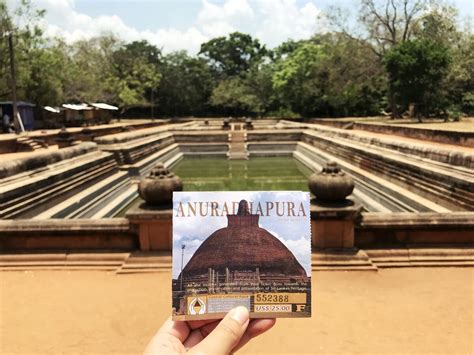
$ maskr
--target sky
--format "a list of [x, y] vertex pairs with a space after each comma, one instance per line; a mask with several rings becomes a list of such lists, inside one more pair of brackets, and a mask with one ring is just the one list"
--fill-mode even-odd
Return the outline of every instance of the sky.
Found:
[[225, 201], [231, 206], [233, 201], [237, 203], [243, 199], [256, 203], [261, 200], [264, 205], [266, 201], [292, 201], [296, 207], [303, 201], [307, 217], [300, 216], [294, 217], [279, 217], [272, 213], [268, 216], [259, 216], [259, 226], [265, 229], [280, 240], [293, 254], [309, 275], [311, 275], [311, 237], [309, 213], [309, 192], [292, 192], [284, 191], [272, 192], [258, 191], [254, 192], [250, 191], [241, 192], [233, 191], [231, 192], [174, 192], [173, 197], [173, 262], [172, 272], [174, 280], [179, 276], [181, 269], [181, 245], [185, 243], [183, 269], [204, 240], [217, 230], [227, 226], [227, 215], [216, 217], [205, 217], [197, 216], [177, 218], [179, 202], [181, 202], [186, 206], [188, 202], [199, 201], [217, 201], [221, 207]]
[[[269, 48], [273, 48], [288, 39], [306, 39], [318, 32], [324, 32], [329, 28], [325, 15], [332, 5], [341, 5], [352, 10], [355, 19], [357, 14], [356, 1], [348, 0], [32, 0], [34, 5], [47, 10], [43, 25], [47, 35], [64, 37], [68, 43], [110, 32], [114, 33], [127, 42], [136, 40], [145, 39], [162, 49], [166, 53], [177, 50], [185, 50], [192, 54], [199, 52], [200, 44], [218, 36], [223, 36], [235, 31], [248, 33], [257, 38]], [[448, 0], [458, 8], [463, 20], [467, 15], [474, 19], [474, 0]], [[20, 0], [6, 0], [10, 7], [14, 7]]]

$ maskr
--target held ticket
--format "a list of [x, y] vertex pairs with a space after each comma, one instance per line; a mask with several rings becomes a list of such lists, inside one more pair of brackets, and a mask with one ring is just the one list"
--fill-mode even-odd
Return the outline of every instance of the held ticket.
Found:
[[173, 320], [211, 319], [221, 318], [234, 307], [243, 306], [249, 309], [251, 318], [286, 317], [311, 317], [311, 243], [309, 193], [292, 191], [250, 191], [234, 192], [174, 192], [173, 197], [173, 237], [172, 294]]

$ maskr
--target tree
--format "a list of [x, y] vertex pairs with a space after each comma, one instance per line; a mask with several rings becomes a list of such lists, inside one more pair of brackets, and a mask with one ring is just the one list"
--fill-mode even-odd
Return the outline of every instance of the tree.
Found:
[[456, 44], [460, 40], [461, 34], [457, 28], [457, 20], [458, 10], [450, 6], [439, 6], [432, 9], [421, 17], [417, 27], [414, 30], [414, 37], [421, 39], [426, 39], [448, 47]]
[[65, 46], [68, 56], [68, 60], [64, 69], [64, 81], [66, 102], [103, 101], [118, 104], [122, 103], [119, 96], [120, 95], [118, 78], [115, 72], [114, 61], [114, 56], [116, 51], [123, 45], [115, 36], [105, 34], [99, 37], [95, 37], [88, 40], [81, 40], [76, 42], [71, 46]]
[[221, 80], [213, 92], [210, 101], [212, 105], [220, 107], [222, 111], [225, 115], [240, 116], [255, 112], [259, 110], [259, 105], [258, 98], [254, 95], [241, 77], [237, 76], [232, 77]]
[[273, 95], [272, 80], [273, 71], [271, 65], [266, 64], [255, 65], [247, 72], [238, 76], [229, 77], [221, 80], [213, 92], [210, 100], [211, 104], [215, 106], [225, 115], [232, 115], [241, 116], [245, 115], [256, 116], [261, 116], [269, 110], [274, 99]]
[[293, 111], [302, 115], [307, 116], [315, 114], [323, 114], [328, 112], [327, 98], [325, 93], [328, 82], [328, 72], [320, 66], [327, 54], [324, 46], [318, 45], [308, 41], [301, 42], [297, 49], [293, 50], [286, 58], [276, 63], [275, 71], [273, 77], [273, 86], [283, 103]]
[[445, 115], [446, 119], [450, 116], [458, 117], [463, 112], [470, 114], [474, 113], [474, 37], [472, 33], [472, 28], [468, 27], [462, 31], [458, 29], [458, 12], [455, 8], [448, 6], [444, 6], [434, 9], [422, 18], [421, 25], [416, 32], [417, 38], [429, 40], [448, 48], [451, 55], [451, 62], [446, 79], [441, 83], [439, 99], [437, 101], [440, 112]]
[[474, 115], [474, 35], [469, 33], [463, 33], [460, 38], [451, 48], [451, 57], [452, 59], [450, 68], [443, 86], [444, 92], [445, 106], [452, 111], [463, 112], [469, 115]]
[[0, 81], [0, 98], [7, 98], [10, 93], [10, 90], [8, 80], [10, 78], [9, 69], [9, 62], [7, 53], [9, 52], [8, 45], [7, 33], [11, 30], [12, 26], [11, 19], [8, 15], [8, 9], [5, 0], [0, 0], [0, 53], [3, 53], [0, 57], [0, 78], [2, 78]]
[[45, 106], [49, 105], [53, 106], [60, 105], [69, 99], [66, 96], [66, 90], [68, 79], [67, 74], [67, 70], [70, 64], [69, 57], [66, 48], [67, 48], [63, 42], [58, 42], [49, 46], [32, 50], [30, 54], [34, 59], [29, 64], [29, 72], [30, 78], [25, 84], [25, 92], [28, 93], [27, 99], [33, 102], [39, 106]]
[[259, 41], [246, 34], [235, 32], [226, 37], [218, 37], [202, 44], [199, 54], [210, 60], [211, 67], [219, 74], [225, 76], [232, 76], [247, 72], [252, 66], [260, 62], [268, 53], [265, 47], [261, 45]]
[[206, 60], [202, 58], [194, 58], [189, 56], [183, 51], [169, 54], [162, 58], [162, 62], [160, 65], [160, 72], [162, 76], [158, 90], [158, 99], [161, 113], [170, 116], [197, 115], [204, 115], [209, 114], [209, 100], [213, 89], [216, 84], [210, 68]]
[[[15, 58], [17, 95], [18, 99], [29, 100], [31, 92], [27, 89], [31, 84], [31, 67], [36, 61], [39, 54], [41, 54], [41, 50], [45, 43], [39, 23], [44, 14], [44, 10], [37, 10], [33, 8], [30, 0], [21, 0], [15, 9], [9, 9], [5, 1], [0, 1], [0, 7], [1, 53], [9, 54], [7, 39], [7, 33], [11, 33], [13, 40]], [[3, 78], [11, 80], [10, 71], [10, 63], [8, 55], [2, 55], [0, 60], [1, 70]], [[0, 87], [0, 94], [6, 97], [10, 97], [11, 91], [11, 84], [6, 80], [2, 80]], [[16, 23], [21, 23], [21, 26], [17, 26]]]
[[[379, 58], [382, 61], [386, 53], [399, 44], [411, 39], [418, 28], [422, 19], [427, 12], [436, 5], [436, 0], [360, 0], [359, 17], [359, 23], [362, 27], [364, 31], [352, 31], [348, 30], [346, 24], [350, 22], [341, 15], [344, 11], [336, 8], [332, 10], [333, 14], [329, 17], [335, 25], [347, 36], [352, 39], [369, 45], [371, 49]], [[391, 96], [392, 91], [388, 90], [388, 99], [392, 117], [398, 117], [399, 113], [396, 105], [395, 98]]]
[[386, 84], [384, 68], [368, 44], [357, 41], [337, 33], [314, 37], [319, 43], [325, 44], [327, 55], [324, 61], [319, 64], [328, 72], [327, 88], [326, 92], [331, 116], [344, 116], [353, 115], [360, 116], [377, 115], [384, 107], [384, 100]]
[[377, 57], [371, 50], [368, 44], [349, 38], [339, 33], [316, 35], [308, 41], [303, 41], [285, 57], [276, 61], [273, 81], [275, 89], [282, 102], [293, 111], [305, 116], [335, 116], [358, 115], [372, 115], [380, 112], [385, 91], [384, 69]]
[[437, 101], [441, 84], [446, 75], [450, 60], [448, 49], [440, 44], [427, 40], [415, 40], [405, 42], [399, 45], [386, 54], [385, 59], [385, 63], [386, 69], [389, 75], [390, 85], [390, 89], [395, 99], [401, 104], [406, 106], [410, 103], [416, 103], [416, 108], [417, 116], [421, 120], [422, 115], [426, 115]]
[[159, 66], [161, 53], [157, 48], [146, 41], [137, 41], [125, 45], [121, 47], [113, 53], [114, 83], [118, 94], [119, 104], [123, 106], [140, 104], [151, 103], [151, 91], [156, 89], [160, 83], [161, 75], [159, 71]]

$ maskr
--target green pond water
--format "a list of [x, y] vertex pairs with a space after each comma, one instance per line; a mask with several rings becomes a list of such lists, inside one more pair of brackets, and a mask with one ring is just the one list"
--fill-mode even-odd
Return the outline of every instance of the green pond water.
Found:
[[[308, 191], [307, 180], [312, 171], [296, 160], [290, 157], [256, 157], [249, 160], [228, 160], [224, 158], [205, 158], [185, 157], [169, 169], [182, 178], [184, 191], [223, 191], [286, 190]], [[140, 204], [142, 200], [138, 197], [133, 202], [122, 210], [116, 217], [123, 217], [128, 209]]]
[[228, 160], [224, 158], [184, 158], [171, 168], [173, 172], [182, 178], [185, 191], [237, 191], [260, 190], [300, 190], [307, 191], [307, 177], [311, 174], [310, 170], [296, 160], [290, 157], [258, 157], [247, 160]]

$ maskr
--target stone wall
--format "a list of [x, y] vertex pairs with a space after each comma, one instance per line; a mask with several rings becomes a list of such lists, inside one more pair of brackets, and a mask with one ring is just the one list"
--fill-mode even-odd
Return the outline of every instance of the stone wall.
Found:
[[[403, 126], [365, 122], [354, 122], [351, 128], [357, 130], [362, 130], [391, 135], [396, 135], [404, 137], [442, 143], [458, 145], [468, 147], [474, 147], [474, 132], [452, 131], [438, 129], [422, 128], [418, 128]], [[340, 128], [346, 127], [351, 122], [325, 119], [312, 119], [312, 123], [327, 125]]]
[[74, 220], [53, 219], [36, 221], [34, 220], [0, 220], [0, 252], [13, 251], [49, 251], [49, 252], [70, 250], [113, 251], [134, 250], [138, 248], [138, 239], [135, 233], [131, 228], [128, 219], [115, 219], [93, 220], [82, 219]]
[[[463, 150], [450, 149], [439, 145], [430, 145], [425, 142], [408, 141], [401, 141], [395, 137], [381, 137], [373, 136], [363, 132], [355, 132], [351, 130], [346, 130], [323, 126], [319, 124], [299, 124], [282, 120], [279, 125], [280, 128], [288, 127], [292, 128], [309, 129], [318, 133], [323, 134], [327, 137], [345, 139], [364, 144], [379, 147], [422, 158], [457, 166], [462, 166], [467, 168], [474, 169], [474, 153]], [[343, 127], [342, 123], [347, 124], [347, 122], [337, 122], [339, 126]]]
[[183, 132], [185, 131], [172, 131], [174, 138], [176, 143], [202, 143], [203, 145], [209, 143], [219, 143], [228, 142], [228, 132], [220, 131], [203, 132], [195, 131]]
[[96, 142], [101, 145], [115, 144], [119, 144], [141, 139], [153, 136], [162, 133], [167, 132], [174, 127], [186, 126], [194, 123], [192, 122], [176, 124], [150, 128], [137, 130], [137, 131], [124, 132], [103, 136], [95, 139]]
[[474, 175], [465, 169], [452, 166], [433, 163], [426, 160], [422, 161], [416, 157], [412, 157], [393, 151], [385, 150], [381, 151], [371, 145], [361, 144], [357, 141], [339, 138], [333, 135], [311, 130], [306, 130], [303, 135], [302, 141], [354, 164], [365, 171], [377, 174], [387, 180], [401, 186], [435, 202], [455, 210], [471, 210], [474, 205]]
[[375, 248], [379, 247], [427, 245], [448, 245], [458, 244], [473, 245], [474, 241], [474, 212], [462, 212], [456, 213], [419, 213], [415, 214], [409, 213], [368, 213], [364, 214], [361, 222], [355, 231], [355, 243], [358, 248]]
[[[124, 128], [131, 130], [140, 130], [146, 128], [153, 127], [165, 124], [169, 121], [167, 119], [154, 122], [138, 123], [128, 123], [93, 126], [87, 127], [90, 131], [96, 137], [107, 135], [116, 134], [122, 132]], [[49, 131], [38, 131], [28, 132], [26, 137], [40, 140], [49, 145], [56, 145], [58, 137], [58, 130], [51, 130]], [[17, 139], [25, 136], [21, 135], [6, 139], [0, 140], [0, 154], [17, 152], [19, 149]], [[68, 127], [67, 130], [71, 133], [71, 137], [76, 141], [83, 140], [88, 140], [91, 138], [84, 134], [82, 127]]]
[[263, 156], [267, 157], [272, 156], [292, 156], [294, 151], [296, 150], [297, 142], [289, 142], [279, 141], [275, 142], [269, 141], [263, 142], [251, 142], [247, 144], [247, 148], [250, 157], [255, 156]]
[[90, 142], [86, 142], [78, 145], [54, 151], [50, 151], [43, 153], [38, 153], [31, 157], [27, 157], [13, 160], [10, 160], [0, 163], [0, 179], [6, 178], [18, 174], [26, 172], [30, 172], [34, 170], [46, 167], [48, 165], [56, 163], [95, 151], [97, 151], [97, 144]]
[[174, 143], [174, 137], [169, 133], [165, 132], [161, 132], [149, 137], [141, 138], [125, 143], [101, 145], [100, 148], [101, 150], [113, 153], [116, 160], [119, 165], [134, 164], [156, 152]]
[[[46, 220], [0, 220], [0, 252], [27, 251], [84, 250], [106, 251], [113, 250], [135, 250], [140, 248], [138, 219], [132, 215], [133, 225], [125, 218], [94, 220], [83, 219], [77, 220], [50, 219]], [[419, 214], [409, 213], [363, 213], [361, 221], [355, 228], [355, 247], [363, 249], [403, 246], [429, 246], [438, 247], [454, 245], [474, 245], [474, 212], [444, 214], [436, 213], [423, 213]], [[160, 250], [166, 245], [170, 248], [172, 211], [157, 211], [156, 222], [164, 223], [161, 234], [153, 234], [154, 241], [147, 240], [147, 249], [152, 245], [158, 245]], [[143, 219], [147, 225], [156, 220], [151, 214]]]
[[287, 130], [265, 130], [260, 131], [255, 130], [253, 131], [247, 131], [247, 142], [261, 142], [270, 141], [274, 142], [285, 141], [287, 142], [292, 141], [301, 141], [302, 131], [299, 129], [289, 129]]
[[77, 218], [92, 215], [94, 211], [104, 213], [114, 207], [108, 203], [121, 203], [113, 200], [117, 197], [122, 195], [124, 202], [132, 192], [128, 173], [120, 171], [112, 153], [97, 150], [96, 143], [87, 142], [80, 145], [40, 154], [30, 158], [25, 158], [4, 163], [2, 173], [7, 176], [0, 179], [0, 218], [6, 219], [15, 218]]

